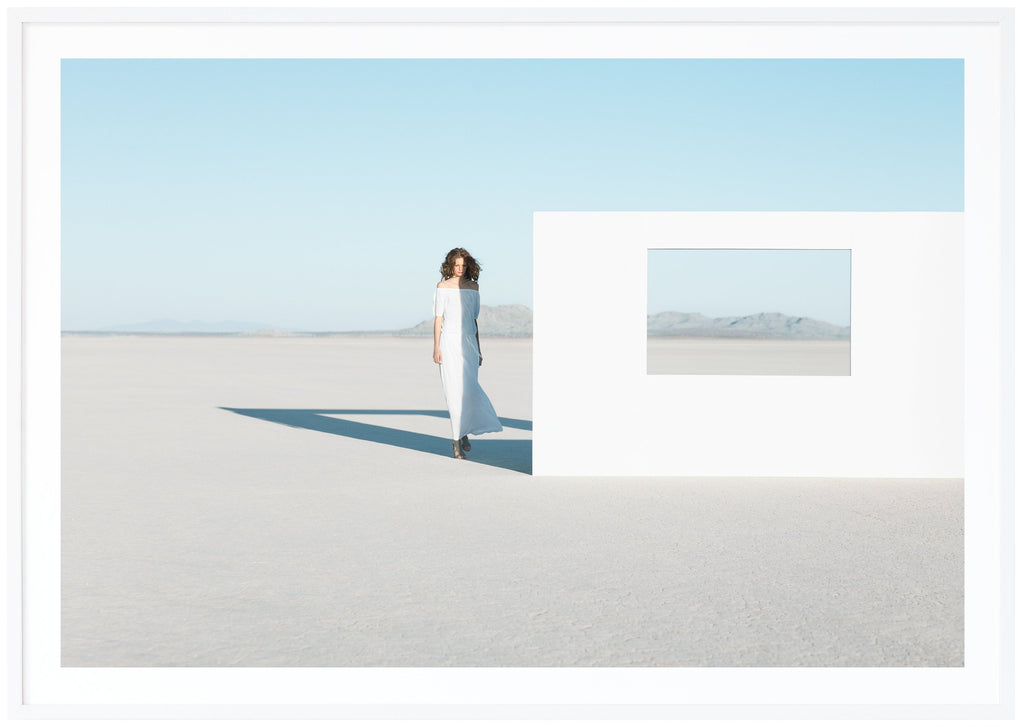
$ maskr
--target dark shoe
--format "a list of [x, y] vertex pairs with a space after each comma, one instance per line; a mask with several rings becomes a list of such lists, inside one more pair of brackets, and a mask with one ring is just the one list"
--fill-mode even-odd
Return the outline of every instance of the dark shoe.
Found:
[[462, 437], [460, 441], [460, 445], [463, 451], [467, 452], [471, 451], [471, 445], [467, 435]]
[[465, 455], [460, 448], [460, 444], [459, 440], [453, 440], [453, 457], [457, 459], [466, 459]]

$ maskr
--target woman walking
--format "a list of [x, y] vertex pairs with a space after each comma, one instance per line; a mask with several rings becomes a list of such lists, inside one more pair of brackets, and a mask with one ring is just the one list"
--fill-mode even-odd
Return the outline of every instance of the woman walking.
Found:
[[478, 279], [481, 270], [478, 263], [464, 248], [455, 248], [448, 253], [440, 268], [443, 278], [438, 284], [434, 296], [434, 362], [440, 366], [441, 379], [451, 421], [454, 458], [465, 459], [471, 445], [467, 436], [502, 431], [502, 426], [489, 399], [478, 383], [478, 369], [482, 364], [477, 323], [480, 307]]

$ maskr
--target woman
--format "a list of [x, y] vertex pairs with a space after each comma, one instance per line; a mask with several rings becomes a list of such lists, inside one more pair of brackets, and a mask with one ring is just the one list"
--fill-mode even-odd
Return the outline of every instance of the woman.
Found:
[[478, 279], [480, 271], [479, 263], [463, 248], [455, 248], [448, 253], [440, 268], [443, 278], [438, 284], [434, 296], [434, 363], [439, 364], [443, 388], [450, 415], [453, 438], [453, 457], [464, 460], [471, 447], [468, 435], [503, 431], [490, 401], [478, 383], [478, 370], [483, 361], [480, 349], [477, 322], [480, 306]]

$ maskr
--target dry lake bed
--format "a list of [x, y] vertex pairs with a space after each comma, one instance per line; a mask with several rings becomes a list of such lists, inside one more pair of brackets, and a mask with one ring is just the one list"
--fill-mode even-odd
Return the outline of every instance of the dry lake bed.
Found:
[[796, 340], [774, 339], [659, 337], [652, 336], [647, 339], [647, 373], [652, 374], [729, 374], [752, 375], [851, 375], [850, 340]]
[[535, 477], [531, 476], [531, 341], [484, 338], [480, 380], [506, 425], [503, 433], [477, 438], [468, 462], [451, 459], [447, 415], [429, 338], [296, 338], [66, 335], [62, 340], [62, 662], [64, 666], [963, 666], [963, 480]]

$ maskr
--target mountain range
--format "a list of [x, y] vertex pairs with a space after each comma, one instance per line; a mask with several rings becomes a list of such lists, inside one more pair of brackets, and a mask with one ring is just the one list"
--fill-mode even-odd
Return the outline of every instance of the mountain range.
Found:
[[[791, 316], [776, 312], [761, 313], [744, 316], [712, 318], [701, 314], [667, 311], [647, 316], [647, 334], [651, 337], [713, 337], [829, 340], [850, 338], [850, 326], [840, 326], [808, 317]], [[280, 329], [264, 323], [240, 321], [180, 321], [167, 319], [115, 326], [91, 332], [113, 334], [123, 333], [164, 334], [227, 334], [251, 336], [283, 336], [368, 335], [429, 336], [433, 335], [433, 318], [408, 328], [393, 330], [336, 332], [306, 332]], [[482, 306], [478, 320], [481, 335], [496, 337], [532, 337], [533, 310], [523, 305], [514, 305]]]
[[[506, 337], [532, 337], [532, 321], [533, 317], [531, 309], [523, 305], [513, 304], [494, 306], [481, 305], [478, 321], [479, 333], [483, 336]], [[394, 331], [394, 335], [407, 336], [427, 335], [432, 336], [434, 321], [433, 318], [423, 321], [411, 328]]]
[[723, 317], [713, 318], [697, 313], [685, 313], [670, 311], [647, 316], [647, 331], [649, 337], [716, 337], [825, 340], [850, 339], [851, 326], [841, 326], [807, 317], [791, 316], [776, 312], [761, 313], [737, 317]]
[[263, 323], [243, 321], [217, 321], [213, 322], [196, 320], [188, 321], [182, 321], [171, 319], [160, 319], [136, 323], [124, 324], [99, 329], [95, 332], [126, 333], [134, 333], [138, 332], [151, 333], [235, 333], [252, 332], [271, 329], [274, 327]]
[[[309, 332], [281, 329], [265, 323], [245, 321], [184, 321], [165, 319], [118, 325], [90, 331], [70, 331], [70, 333], [86, 333], [123, 334], [132, 333], [160, 335], [207, 334], [224, 334], [254, 336], [293, 336], [358, 335], [433, 336], [433, 317], [412, 327], [394, 330], [344, 331], [332, 332]], [[478, 320], [481, 335], [500, 337], [532, 337], [532, 311], [524, 305], [514, 305], [482, 306]]]

